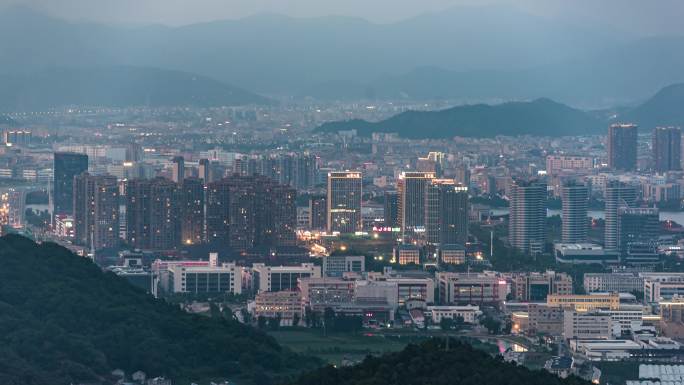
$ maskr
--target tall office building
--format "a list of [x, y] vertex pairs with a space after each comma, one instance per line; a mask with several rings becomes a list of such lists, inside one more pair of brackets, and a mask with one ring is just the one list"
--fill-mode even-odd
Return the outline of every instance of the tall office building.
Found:
[[237, 250], [244, 250], [261, 246], [270, 247], [295, 245], [296, 239], [296, 190], [288, 186], [281, 185], [266, 177], [258, 175], [248, 176], [237, 175], [210, 183], [207, 188], [206, 219], [207, 237], [209, 242], [221, 244], [231, 247]]
[[681, 129], [677, 127], [659, 127], [654, 130], [652, 147], [653, 147], [654, 170], [659, 173], [676, 170], [681, 170]]
[[172, 160], [173, 165], [172, 166], [172, 181], [176, 183], [180, 183], [184, 180], [185, 176], [185, 165], [183, 156], [175, 156]]
[[608, 164], [611, 169], [623, 171], [632, 171], [636, 170], [637, 160], [637, 135], [638, 127], [633, 124], [612, 124], [609, 128], [607, 144], [608, 146]]
[[74, 177], [73, 190], [73, 202], [74, 232], [76, 241], [80, 244], [98, 250], [104, 248], [116, 247], [119, 243], [119, 188], [116, 177], [108, 175], [97, 176], [84, 173]]
[[318, 196], [314, 197], [312, 196], [309, 200], [309, 228], [313, 230], [320, 230], [325, 231], [327, 224], [327, 198], [324, 196]]
[[398, 194], [398, 215], [402, 232], [406, 234], [425, 228], [425, 207], [427, 187], [435, 177], [435, 172], [403, 172], [399, 177], [397, 184]]
[[205, 184], [207, 184], [211, 182], [211, 166], [209, 160], [204, 158], [199, 160], [199, 165], [198, 169], [199, 179]]
[[181, 243], [181, 221], [178, 216], [181, 211], [179, 201], [179, 189], [176, 183], [164, 178], [157, 178], [153, 179], [139, 179], [127, 181], [125, 186], [126, 194], [126, 225], [127, 232], [126, 237], [129, 244], [141, 249], [168, 250], [178, 247]]
[[445, 166], [445, 154], [441, 152], [429, 152], [427, 157], [419, 157], [416, 162], [416, 170], [423, 172], [430, 172], [434, 173], [436, 177], [442, 177]]
[[204, 205], [205, 201], [204, 196], [204, 185], [201, 179], [197, 178], [187, 178], [180, 184], [179, 207], [180, 207], [181, 235], [182, 243], [188, 245], [202, 243], [204, 239]]
[[73, 153], [56, 152], [54, 155], [53, 180], [53, 192], [52, 196], [53, 216], [62, 214], [73, 215], [73, 187], [74, 177], [88, 171], [88, 155]]
[[426, 223], [425, 225], [427, 242], [440, 245], [455, 244], [465, 245], [467, 241], [468, 231], [468, 187], [458, 184], [452, 179], [433, 179], [427, 188], [425, 208]]
[[574, 183], [570, 183], [563, 186], [561, 191], [562, 209], [562, 243], [582, 243], [587, 241], [588, 225], [589, 225], [588, 216], [588, 190], [587, 186]]
[[627, 207], [633, 207], [636, 201], [636, 191], [634, 187], [620, 182], [611, 182], [606, 186], [605, 193], [605, 219], [604, 248], [609, 251], [619, 251], [619, 229], [618, 212], [620, 208]]
[[384, 193], [384, 226], [387, 227], [393, 227], [391, 228], [399, 227], [398, 208], [398, 193], [395, 191], [388, 191]]
[[514, 181], [511, 187], [510, 212], [509, 223], [509, 241], [512, 246], [526, 253], [534, 254], [538, 254], [542, 252], [544, 247], [546, 236], [546, 225], [545, 227], [546, 216], [547, 185], [543, 182], [534, 180], [536, 181]]
[[618, 227], [619, 251], [624, 254], [656, 253], [660, 228], [659, 215], [659, 210], [656, 208], [635, 208], [623, 207], [618, 210]]
[[346, 171], [340, 172], [329, 172], [327, 180], [327, 232], [351, 233], [362, 230], [362, 216], [361, 212], [362, 192], [362, 176], [360, 172]]

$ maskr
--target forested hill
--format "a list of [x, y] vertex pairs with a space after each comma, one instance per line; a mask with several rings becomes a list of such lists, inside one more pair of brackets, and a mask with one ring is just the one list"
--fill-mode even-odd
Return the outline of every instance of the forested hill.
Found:
[[539, 99], [529, 102], [511, 102], [495, 105], [480, 104], [459, 106], [439, 111], [407, 111], [382, 121], [373, 123], [361, 120], [355, 120], [325, 123], [316, 130], [324, 132], [333, 132], [356, 129], [360, 136], [369, 136], [374, 132], [395, 132], [401, 137], [412, 139], [466, 137], [493, 137], [498, 135], [515, 136], [520, 135], [565, 136], [595, 134], [604, 132], [605, 124], [587, 113], [553, 101], [549, 99]]
[[562, 379], [545, 371], [533, 371], [523, 367], [503, 362], [500, 358], [493, 358], [484, 352], [475, 349], [468, 345], [452, 340], [447, 351], [445, 341], [433, 339], [418, 345], [410, 345], [401, 352], [388, 354], [381, 357], [368, 357], [360, 364], [352, 367], [336, 368], [330, 366], [302, 376], [291, 385], [430, 385], [586, 385], [591, 383], [575, 377]]
[[104, 273], [88, 260], [74, 255], [64, 248], [50, 243], [37, 244], [21, 236], [10, 235], [0, 238], [0, 385], [49, 385], [79, 383], [108, 384], [111, 370], [119, 368], [130, 374], [140, 369], [150, 375], [185, 380], [174, 383], [181, 384], [214, 378], [237, 380], [244, 383], [268, 381], [268, 377], [288, 374], [318, 362], [300, 357], [280, 347], [274, 339], [255, 329], [222, 317], [211, 318], [185, 313], [177, 307], [155, 299], [111, 273]]

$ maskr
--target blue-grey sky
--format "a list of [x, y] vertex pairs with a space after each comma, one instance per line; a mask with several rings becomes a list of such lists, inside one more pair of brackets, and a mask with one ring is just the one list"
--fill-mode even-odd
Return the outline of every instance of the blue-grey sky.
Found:
[[213, 20], [242, 18], [256, 13], [271, 12], [300, 17], [310, 17], [332, 15], [354, 16], [380, 23], [394, 22], [428, 12], [435, 12], [451, 7], [465, 5], [500, 4], [512, 5], [528, 12], [557, 19], [562, 22], [601, 24], [620, 29], [633, 31], [642, 34], [684, 34], [684, 24], [680, 22], [684, 13], [684, 1], [678, 0], [0, 0], [0, 5], [23, 4], [62, 18], [112, 23], [142, 24], [157, 23], [172, 25], [180, 25]]

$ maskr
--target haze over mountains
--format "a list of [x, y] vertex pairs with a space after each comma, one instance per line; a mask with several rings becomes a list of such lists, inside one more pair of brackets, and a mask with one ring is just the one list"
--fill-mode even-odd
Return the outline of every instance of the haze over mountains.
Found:
[[150, 68], [123, 66], [119, 67], [85, 68], [60, 68], [48, 69], [29, 74], [0, 75], [0, 112], [23, 111], [41, 111], [56, 107], [76, 105], [120, 107], [133, 106], [167, 107], [176, 106], [211, 107], [250, 104], [268, 104], [270, 100], [247, 91], [201, 76], [175, 71]]
[[414, 139], [464, 137], [493, 137], [499, 135], [513, 136], [520, 135], [553, 136], [562, 136], [604, 134], [606, 128], [611, 122], [622, 121], [635, 122], [645, 130], [650, 130], [657, 126], [684, 126], [684, 112], [681, 107], [684, 103], [684, 84], [676, 84], [664, 88], [641, 105], [631, 108], [621, 108], [617, 113], [612, 110], [592, 111], [583, 111], [543, 98], [528, 102], [511, 102], [493, 105], [484, 104], [464, 105], [438, 111], [407, 111], [378, 122], [368, 122], [361, 119], [326, 123], [316, 129], [317, 131], [330, 132], [356, 130], [359, 135], [370, 136], [373, 132], [396, 133], [401, 137]]
[[75, 67], [138, 66], [176, 70], [205, 76], [263, 94], [283, 96], [310, 96], [323, 99], [402, 98], [417, 100], [440, 98], [468, 101], [549, 98], [580, 107], [605, 107], [642, 100], [662, 87], [684, 80], [684, 36], [641, 38], [602, 27], [570, 25], [524, 12], [509, 6], [457, 7], [441, 13], [430, 13], [391, 24], [374, 24], [362, 19], [346, 17], [325, 17], [301, 19], [272, 14], [263, 14], [245, 18], [175, 27], [162, 26], [124, 27], [81, 22], [67, 22], [19, 6], [0, 11], [0, 52], [3, 58], [0, 70], [4, 74], [29, 73], [59, 67]]

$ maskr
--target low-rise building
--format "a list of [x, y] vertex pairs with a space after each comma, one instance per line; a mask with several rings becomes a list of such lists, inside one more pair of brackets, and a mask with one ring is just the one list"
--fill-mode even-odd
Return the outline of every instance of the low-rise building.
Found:
[[476, 323], [478, 316], [482, 314], [478, 306], [468, 305], [464, 306], [428, 306], [427, 309], [431, 316], [432, 322], [436, 324], [440, 323], [443, 318], [454, 319], [461, 317], [465, 323]]
[[585, 273], [583, 279], [583, 284], [585, 291], [589, 293], [596, 292], [623, 292], [627, 293], [634, 292], [643, 292], [644, 288], [644, 282], [643, 278], [633, 273]]
[[464, 246], [456, 244], [446, 244], [440, 246], [438, 253], [439, 258], [439, 262], [443, 264], [451, 264], [455, 265], [464, 264], [466, 261], [466, 250]]
[[618, 293], [603, 293], [599, 294], [591, 294], [587, 295], [569, 294], [562, 295], [558, 294], [552, 294], [547, 297], [547, 304], [551, 306], [558, 306], [567, 309], [581, 311], [587, 311], [597, 309], [605, 309], [618, 310], [620, 306], [620, 298]]
[[654, 303], [663, 300], [669, 300], [676, 296], [680, 297], [684, 297], [684, 273], [643, 273], [640, 274], [644, 281], [644, 301], [647, 302]]
[[513, 275], [512, 280], [512, 293], [514, 298], [519, 301], [545, 301], [548, 294], [559, 294], [564, 295], [572, 293], [572, 279], [569, 275], [562, 273], [557, 273], [553, 271], [547, 271], [543, 273], [534, 272], [520, 273]]
[[278, 292], [261, 292], [256, 295], [255, 300], [254, 317], [279, 318], [282, 326], [295, 326], [294, 322], [302, 319], [302, 304], [300, 291], [280, 291]]
[[620, 262], [620, 252], [604, 250], [602, 246], [589, 243], [559, 243], [554, 245], [554, 254], [557, 262], [567, 264], [616, 264]]
[[365, 272], [365, 256], [355, 256], [333, 255], [325, 256], [323, 258], [322, 270], [324, 275], [332, 277], [340, 277], [344, 275], [344, 273], [360, 273]]
[[507, 281], [493, 272], [487, 272], [485, 273], [437, 273], [439, 288], [440, 302], [443, 304], [489, 304], [498, 305], [505, 300], [507, 292]]
[[168, 266], [168, 277], [169, 283], [167, 287], [172, 293], [227, 293], [240, 294], [242, 289], [241, 278], [241, 269], [232, 263], [219, 266], [189, 266], [182, 264], [175, 264]]
[[297, 266], [267, 266], [264, 264], [254, 264], [252, 268], [253, 280], [254, 285], [257, 292], [270, 291], [279, 291], [292, 290], [297, 289], [298, 279], [312, 277], [321, 277], [321, 266], [316, 266], [312, 263], [304, 263]]
[[563, 335], [564, 339], [608, 339], [612, 337], [612, 321], [610, 315], [605, 313], [596, 311], [588, 312], [572, 310], [564, 310]]
[[659, 328], [664, 336], [680, 339], [684, 338], [684, 298], [676, 297], [667, 301], [660, 301], [659, 304], [660, 313]]
[[541, 334], [545, 335], [560, 336], [563, 332], [564, 313], [563, 308], [556, 306], [551, 306], [544, 303], [530, 303], [528, 307], [528, 328], [526, 333], [530, 335], [536, 335]]
[[401, 265], [415, 264], [418, 265], [420, 264], [420, 250], [417, 246], [408, 244], [409, 245], [401, 245], [397, 246], [394, 250], [394, 256], [397, 262]]

